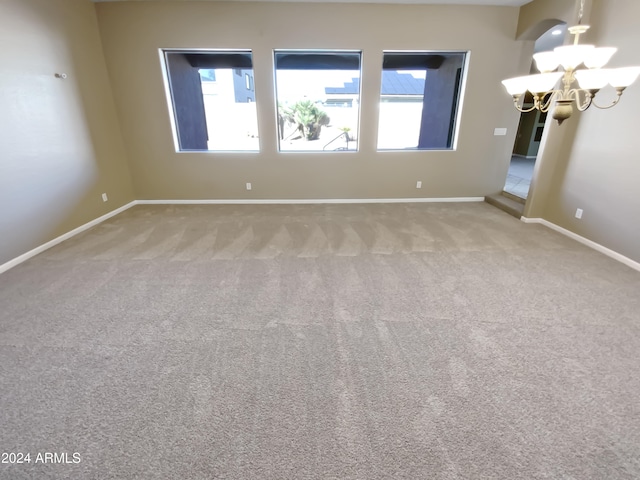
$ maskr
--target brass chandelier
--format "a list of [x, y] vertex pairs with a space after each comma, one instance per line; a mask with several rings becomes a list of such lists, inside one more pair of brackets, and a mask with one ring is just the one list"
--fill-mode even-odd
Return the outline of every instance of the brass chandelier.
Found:
[[[580, 25], [585, 0], [581, 0], [581, 4], [578, 25], [569, 27], [569, 33], [575, 36], [573, 45], [560, 46], [551, 51], [541, 52], [533, 55], [537, 69], [542, 73], [506, 79], [501, 82], [512, 97], [516, 109], [523, 113], [530, 112], [536, 109], [546, 113], [554, 105], [552, 116], [560, 124], [572, 115], [574, 101], [579, 112], [585, 111], [592, 105], [602, 109], [610, 108], [617, 104], [625, 88], [632, 84], [640, 74], [640, 67], [629, 67], [609, 69], [603, 68], [618, 49], [614, 47], [596, 47], [592, 45], [579, 44], [579, 37], [589, 29], [589, 25]], [[609, 83], [616, 91], [616, 97], [609, 105], [599, 106], [594, 99], [596, 94]], [[533, 97], [533, 105], [527, 109], [519, 100], [528, 90]]]

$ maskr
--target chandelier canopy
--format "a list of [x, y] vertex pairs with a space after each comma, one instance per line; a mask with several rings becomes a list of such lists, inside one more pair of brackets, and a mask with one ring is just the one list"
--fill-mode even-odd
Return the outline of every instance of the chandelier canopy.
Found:
[[[536, 109], [546, 113], [554, 103], [552, 116], [560, 124], [572, 115], [574, 101], [579, 111], [584, 111], [592, 105], [602, 109], [610, 108], [617, 104], [625, 88], [632, 84], [640, 74], [640, 67], [629, 67], [608, 69], [603, 68], [618, 49], [613, 47], [596, 47], [592, 45], [579, 44], [579, 37], [589, 29], [588, 24], [569, 27], [570, 34], [575, 35], [574, 44], [558, 47], [551, 51], [541, 52], [533, 55], [537, 69], [542, 73], [512, 78], [502, 81], [508, 93], [513, 96], [515, 107], [521, 112], [529, 112]], [[615, 88], [617, 96], [609, 105], [601, 106], [595, 103], [594, 98], [599, 91], [608, 84]], [[520, 104], [520, 99], [528, 90], [533, 97], [533, 106], [524, 108], [524, 100]]]

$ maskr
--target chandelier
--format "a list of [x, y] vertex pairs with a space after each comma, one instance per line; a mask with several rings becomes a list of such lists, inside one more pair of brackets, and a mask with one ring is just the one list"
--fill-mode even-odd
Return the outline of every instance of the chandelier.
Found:
[[[552, 51], [541, 52], [533, 55], [537, 69], [542, 73], [512, 78], [501, 81], [508, 93], [512, 95], [516, 109], [524, 113], [536, 110], [547, 112], [554, 105], [552, 116], [560, 124], [572, 115], [574, 101], [579, 112], [585, 111], [592, 105], [602, 109], [610, 108], [617, 104], [625, 88], [632, 84], [640, 74], [640, 67], [629, 67], [608, 69], [604, 67], [618, 49], [613, 47], [596, 47], [592, 45], [579, 44], [579, 37], [589, 29], [589, 25], [581, 25], [580, 20], [578, 25], [569, 27], [570, 34], [575, 36], [573, 45], [559, 46]], [[616, 97], [609, 105], [599, 106], [594, 99], [596, 94], [608, 84], [616, 90]], [[520, 99], [527, 91], [531, 93], [534, 104], [529, 108], [524, 108], [524, 100], [520, 104]], [[580, 15], [581, 21], [584, 0], [582, 0]]]

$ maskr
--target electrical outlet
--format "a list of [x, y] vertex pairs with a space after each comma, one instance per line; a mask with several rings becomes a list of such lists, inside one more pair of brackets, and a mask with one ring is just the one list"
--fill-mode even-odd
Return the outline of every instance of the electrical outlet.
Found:
[[505, 136], [507, 133], [507, 128], [495, 128], [494, 131], [494, 135], [497, 136]]
[[106, 193], [102, 193], [102, 198], [103, 202], [107, 202], [108, 200], [107, 194]]
[[579, 208], [576, 210], [575, 217], [575, 218], [580, 219], [581, 219], [583, 214], [583, 210]]
[[417, 181], [416, 186], [417, 189], [421, 189], [422, 187], [422, 181]]
[[246, 190], [252, 190], [252, 184], [248, 182], [246, 184]]

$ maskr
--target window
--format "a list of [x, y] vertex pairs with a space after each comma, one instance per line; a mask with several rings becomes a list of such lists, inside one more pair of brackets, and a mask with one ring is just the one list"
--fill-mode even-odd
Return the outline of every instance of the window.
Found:
[[379, 115], [378, 142], [378, 150], [424, 150], [437, 149], [444, 150], [454, 148], [459, 106], [466, 58], [465, 52], [384, 52]]
[[357, 151], [358, 145], [361, 52], [349, 51], [326, 51], [276, 50], [275, 55], [276, 87], [279, 145], [280, 151]]
[[178, 151], [258, 151], [259, 147], [255, 95], [253, 91], [246, 92], [244, 77], [253, 80], [252, 57], [251, 51], [196, 51], [164, 50], [164, 59], [167, 75], [177, 146]]

